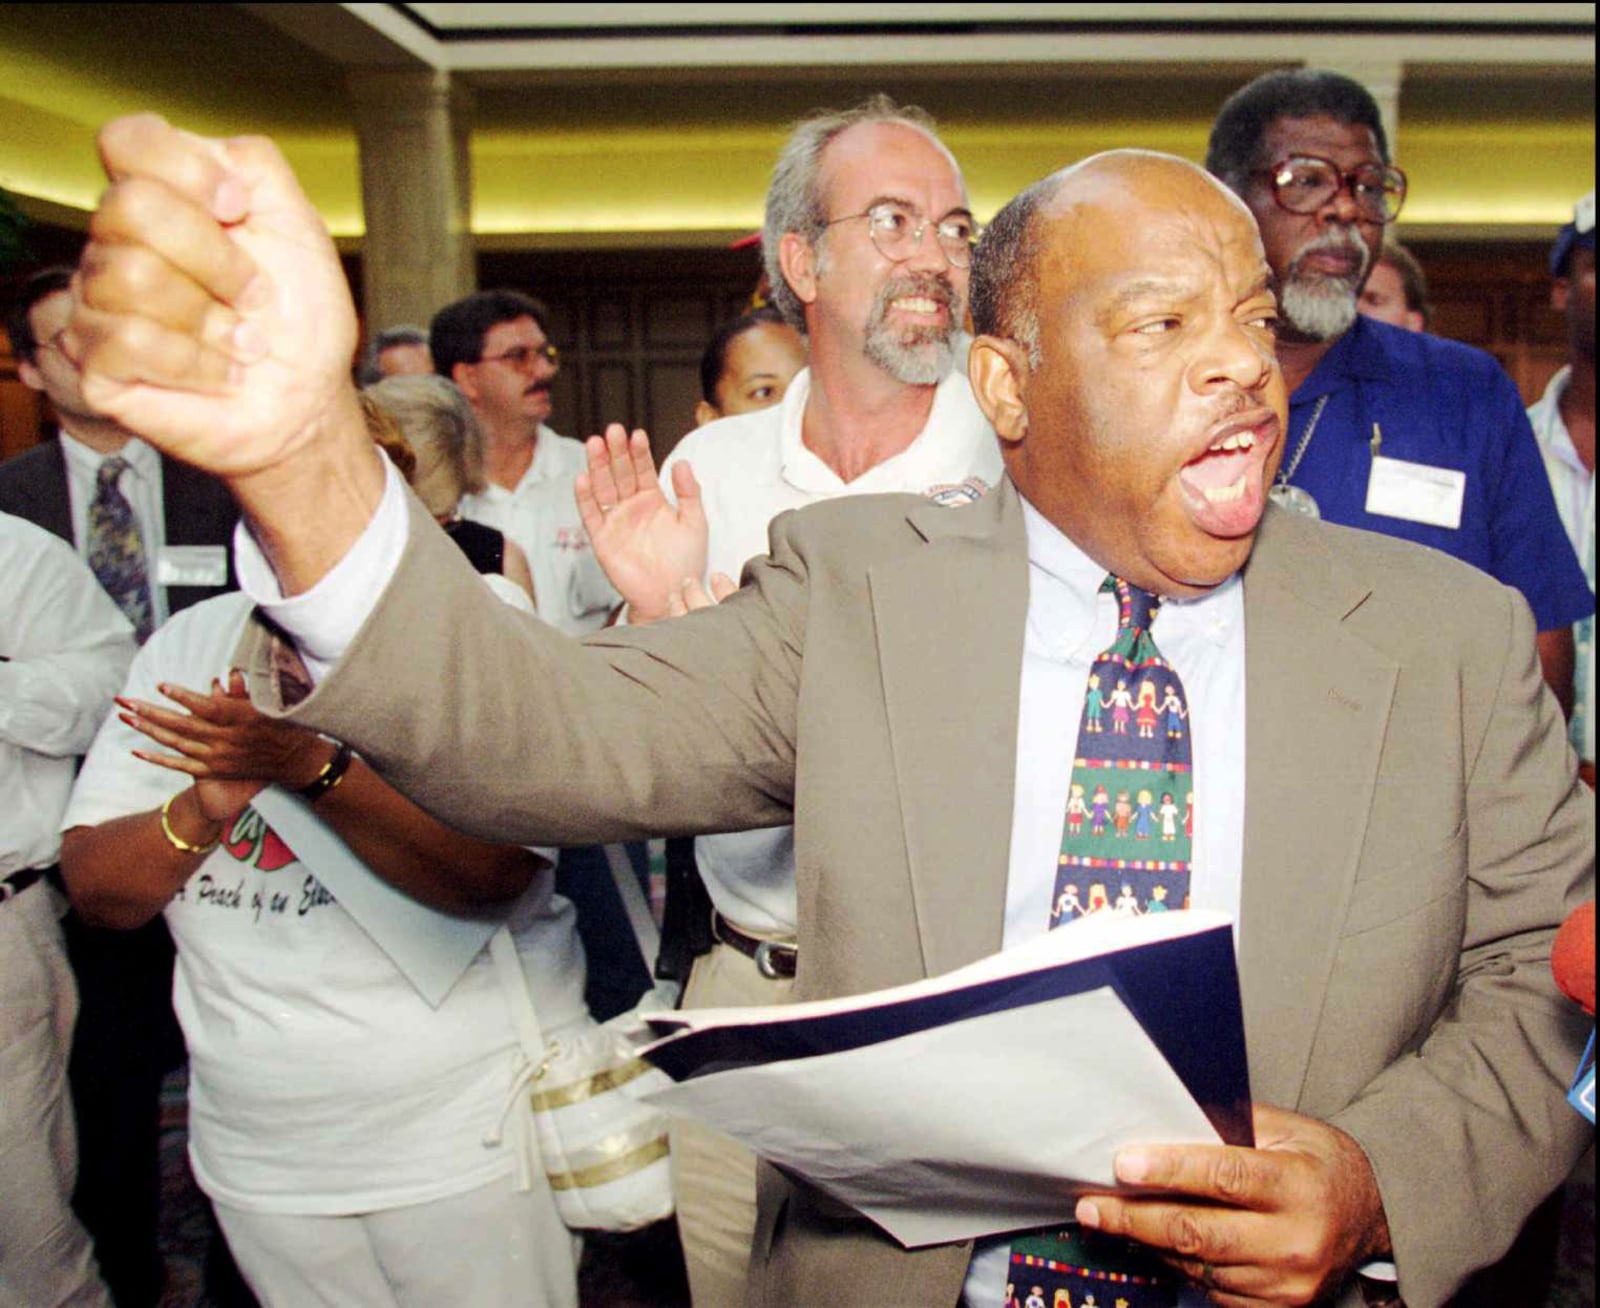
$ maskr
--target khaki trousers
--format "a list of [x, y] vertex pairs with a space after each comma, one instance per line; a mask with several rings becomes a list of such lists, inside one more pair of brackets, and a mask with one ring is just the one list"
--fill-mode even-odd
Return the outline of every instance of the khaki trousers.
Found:
[[[674, 1119], [671, 1135], [671, 1154], [678, 1225], [686, 1262], [694, 1308], [743, 1308], [756, 1215], [756, 1155], [722, 1135], [696, 1123]], [[786, 1001], [793, 987], [793, 979], [768, 979], [760, 974], [751, 958], [720, 943], [696, 960], [681, 1006], [686, 1009], [769, 1005]]]
[[77, 1005], [77, 989], [65, 955], [59, 919], [64, 903], [50, 885], [40, 881], [0, 905], [0, 1308], [110, 1308], [110, 1297], [98, 1273], [87, 1233], [69, 1207], [76, 1170], [75, 1125], [66, 1087], [66, 1069]]

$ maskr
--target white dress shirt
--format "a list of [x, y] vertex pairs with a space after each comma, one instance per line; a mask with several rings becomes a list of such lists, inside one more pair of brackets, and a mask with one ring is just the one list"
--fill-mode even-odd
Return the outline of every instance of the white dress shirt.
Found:
[[137, 649], [129, 623], [69, 547], [56, 536], [18, 517], [0, 514], [0, 666], [0, 877], [55, 862], [59, 848], [58, 824], [72, 786], [76, 756], [88, 749]]
[[73, 534], [81, 558], [88, 559], [88, 515], [96, 490], [96, 481], [101, 464], [108, 458], [123, 458], [129, 465], [118, 479], [118, 486], [129, 503], [141, 533], [151, 594], [153, 626], [160, 626], [170, 616], [165, 587], [157, 584], [158, 562], [166, 546], [162, 470], [159, 452], [139, 438], [131, 438], [116, 454], [102, 454], [62, 429], [59, 436], [67, 471]]
[[[1017, 946], [1047, 931], [1077, 738], [1093, 660], [1113, 642], [1118, 622], [1118, 600], [1098, 590], [1108, 574], [1030, 505], [1023, 502], [1029, 552], [1029, 596], [1021, 683], [1016, 779], [1002, 948]], [[1245, 630], [1242, 587], [1237, 575], [1199, 600], [1164, 600], [1152, 626], [1151, 637], [1182, 680], [1189, 707], [1195, 801], [1195, 828], [1191, 864], [1191, 906], [1225, 911], [1237, 922], [1241, 894], [1245, 768]], [[999, 1239], [978, 1244], [963, 1295], [968, 1308], [1000, 1308], [1009, 1271], [1009, 1240]]]

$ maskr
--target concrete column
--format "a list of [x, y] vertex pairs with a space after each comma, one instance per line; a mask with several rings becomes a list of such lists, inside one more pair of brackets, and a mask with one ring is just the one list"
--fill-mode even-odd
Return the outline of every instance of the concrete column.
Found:
[[470, 228], [471, 186], [469, 141], [471, 94], [442, 71], [356, 70], [348, 75], [358, 137], [365, 227], [363, 250], [363, 309], [369, 333], [404, 322], [425, 327], [435, 311], [476, 288], [475, 258]]
[[1401, 145], [1399, 101], [1405, 68], [1400, 60], [1353, 53], [1350, 57], [1318, 58], [1312, 66], [1341, 73], [1363, 84], [1376, 101], [1388, 140], [1392, 161], [1404, 168]]

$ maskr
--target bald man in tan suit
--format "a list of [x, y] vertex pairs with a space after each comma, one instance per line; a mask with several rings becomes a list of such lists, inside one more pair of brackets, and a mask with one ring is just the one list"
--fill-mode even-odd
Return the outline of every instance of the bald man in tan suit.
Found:
[[[903, 498], [839, 502], [776, 521], [771, 552], [729, 601], [683, 620], [572, 643], [483, 599], [460, 558], [375, 459], [344, 377], [350, 317], [335, 258], [280, 160], [263, 142], [199, 142], [146, 118], [113, 125], [102, 141], [113, 178], [74, 331], [96, 402], [158, 443], [231, 479], [254, 531], [256, 588], [315, 668], [336, 664], [294, 716], [349, 741], [397, 786], [466, 830], [517, 841], [560, 843], [796, 822], [801, 995], [847, 994], [942, 972], [1000, 948], [1008, 884], [1031, 552], [1037, 531], [1056, 532], [1102, 568], [1169, 599], [1202, 601], [1240, 577], [1248, 653], [1237, 720], [1245, 734], [1239, 941], [1258, 1146], [1135, 1149], [1118, 1162], [1124, 1180], [1141, 1166], [1150, 1196], [1092, 1195], [1062, 1214], [1149, 1242], [1221, 1304], [1353, 1301], [1353, 1271], [1367, 1260], [1393, 1258], [1411, 1308], [1433, 1305], [1509, 1243], [1525, 1213], [1565, 1175], [1588, 1133], [1562, 1097], [1583, 1031], [1553, 991], [1546, 961], [1553, 928], [1592, 888], [1594, 817], [1538, 671], [1527, 609], [1487, 577], [1407, 545], [1263, 513], [1280, 452], [1285, 393], [1272, 351], [1273, 304], [1259, 240], [1245, 211], [1190, 164], [1126, 152], [1089, 161], [1024, 193], [986, 239], [989, 293], [975, 292], [974, 388], [1005, 445], [1010, 481], [961, 511]], [[905, 1251], [807, 1185], [767, 1171], [750, 1286], [750, 1303], [954, 1305], [962, 1300], [971, 1246]], [[278, 697], [266, 628], [241, 652], [262, 701]]]

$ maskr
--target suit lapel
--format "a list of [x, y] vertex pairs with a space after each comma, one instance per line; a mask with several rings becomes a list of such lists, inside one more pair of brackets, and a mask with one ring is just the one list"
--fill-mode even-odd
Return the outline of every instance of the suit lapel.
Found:
[[1275, 511], [1264, 525], [1245, 575], [1247, 650], [1247, 775], [1239, 966], [1255, 1099], [1292, 1108], [1299, 1098], [1343, 916], [1350, 897], [1365, 833], [1398, 668], [1342, 625], [1370, 594], [1371, 587], [1330, 571], [1312, 529]]
[[[939, 974], [1001, 948], [1012, 814], [1023, 634], [1027, 605], [1027, 555], [1020, 501], [1007, 480], [994, 493], [963, 509], [921, 506], [910, 515], [911, 524], [926, 545], [868, 573], [916, 921], [927, 974]], [[967, 789], [952, 793], [951, 775], [962, 777]]]
[[29, 495], [35, 505], [37, 516], [30, 515], [32, 521], [50, 531], [69, 543], [76, 545], [73, 529], [73, 522], [65, 452], [58, 437], [51, 445], [42, 448], [38, 461], [39, 479], [29, 489]]

